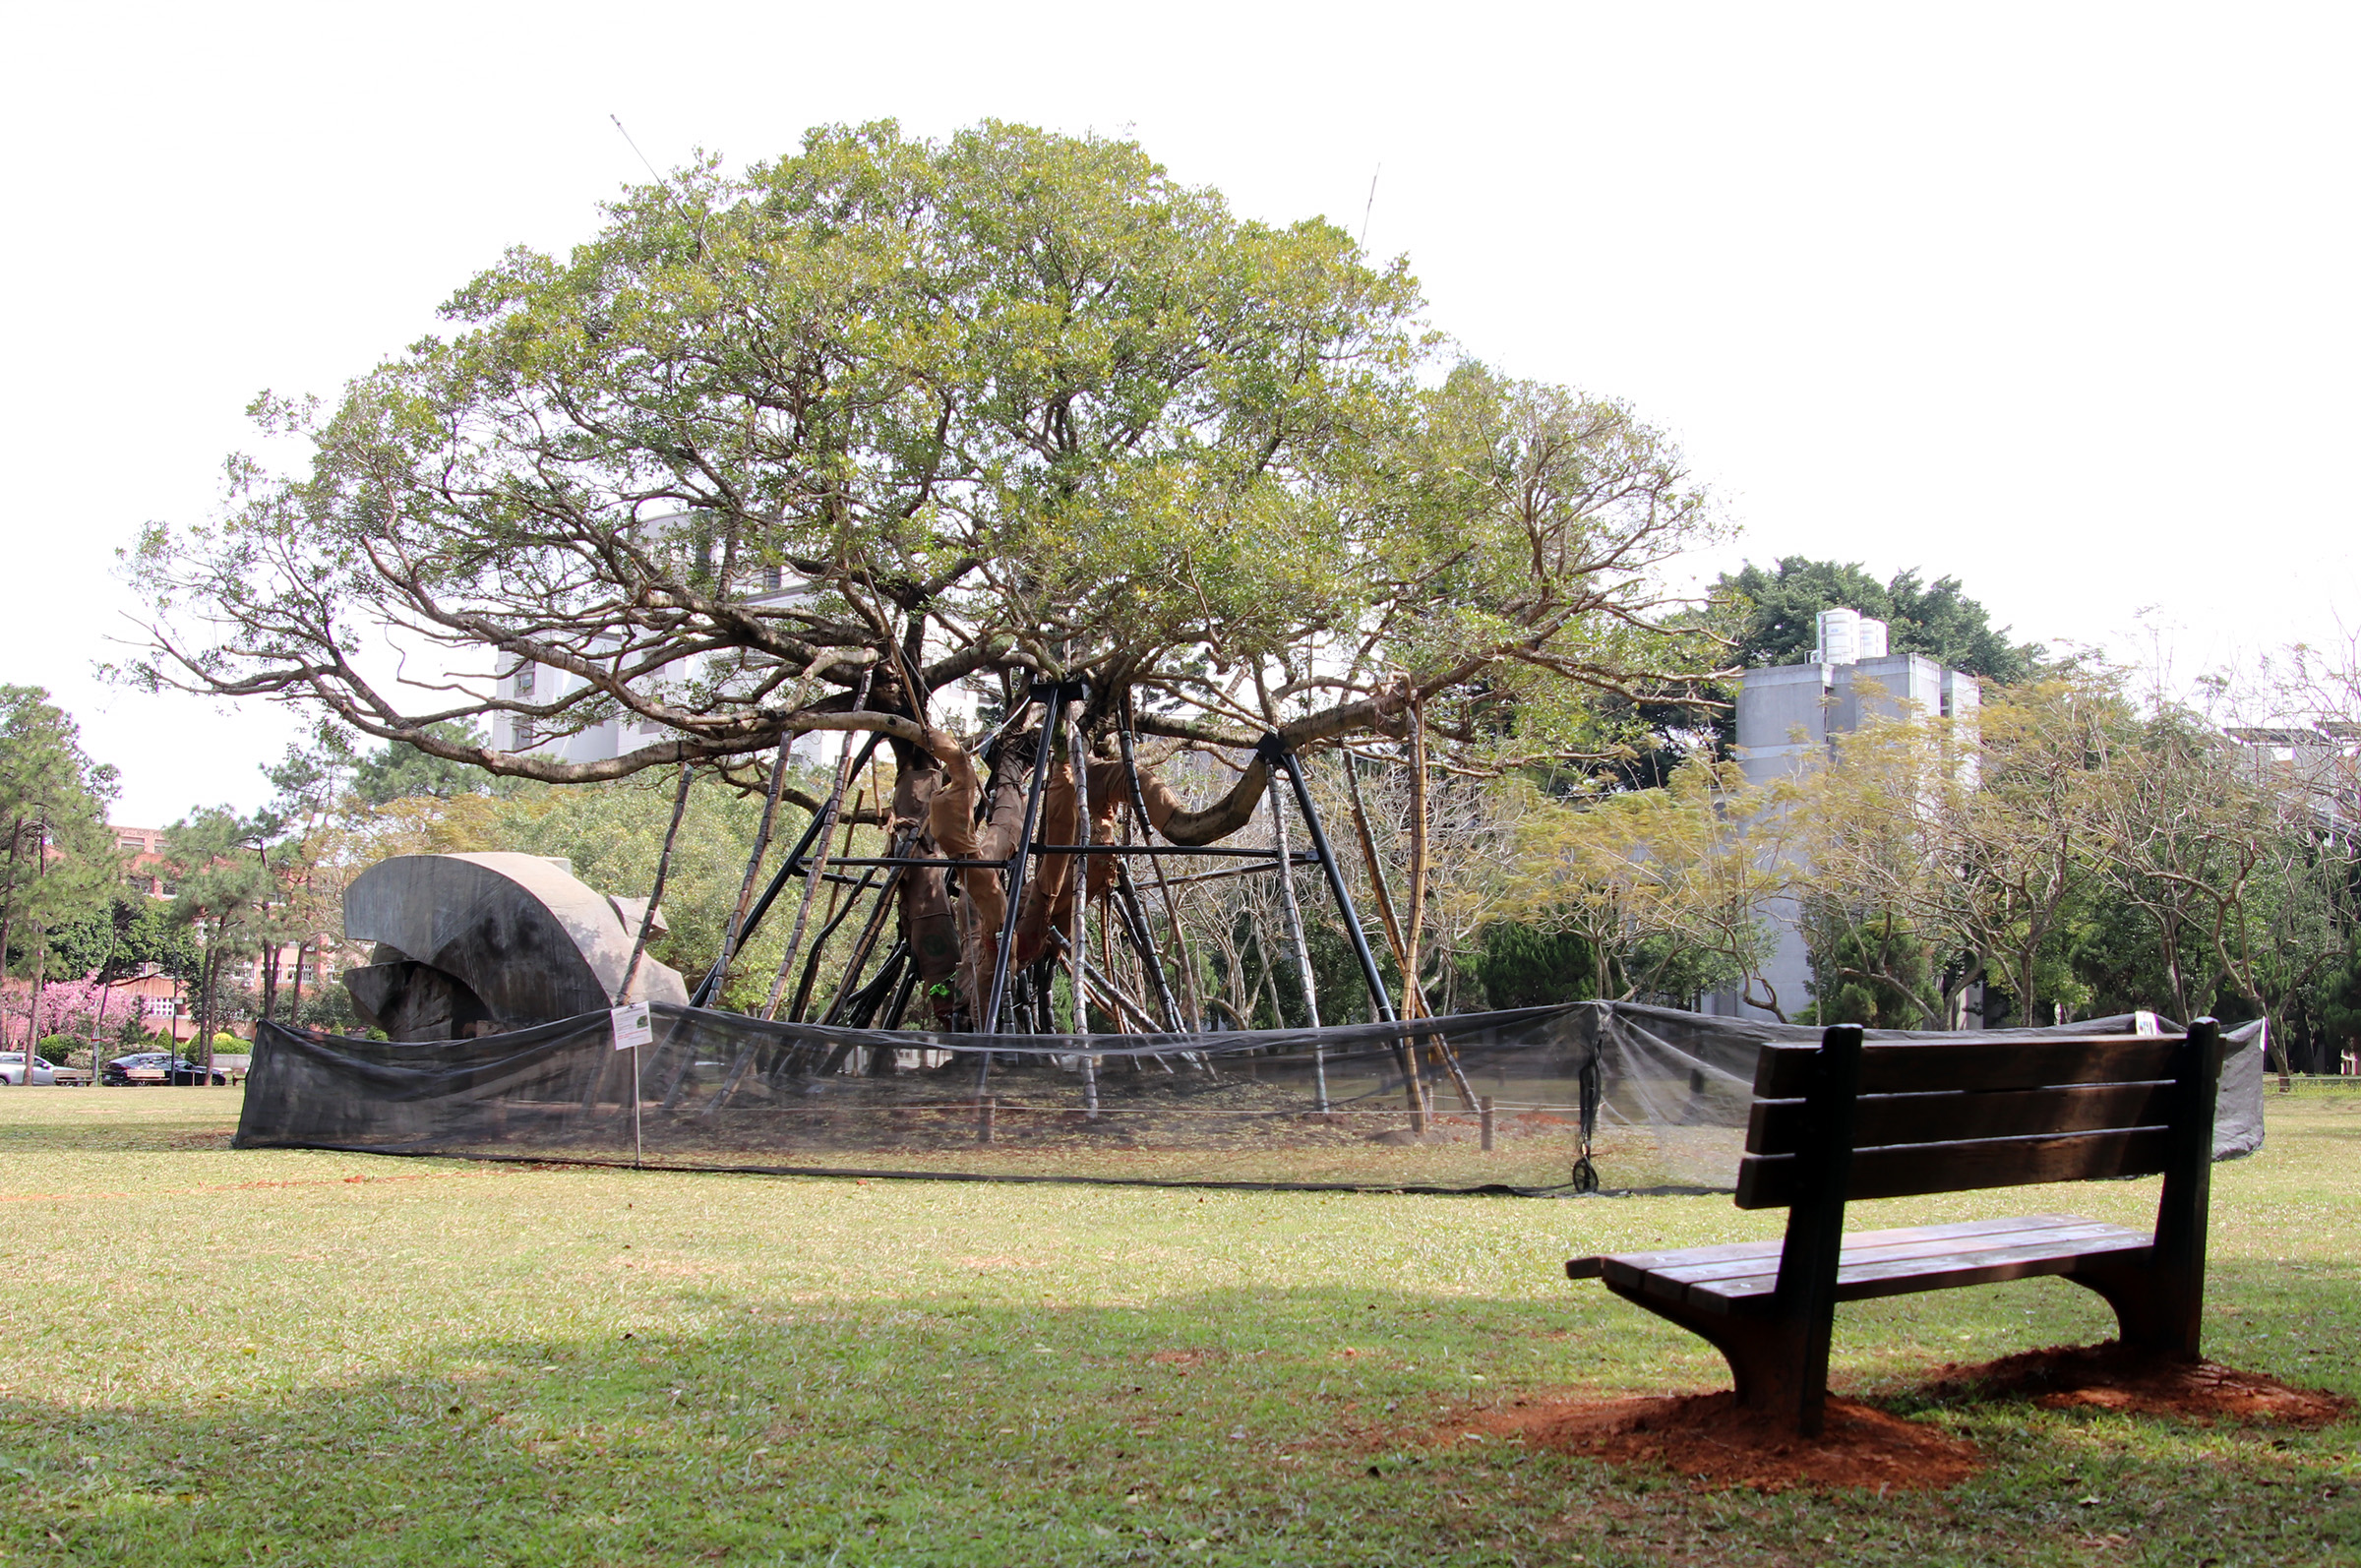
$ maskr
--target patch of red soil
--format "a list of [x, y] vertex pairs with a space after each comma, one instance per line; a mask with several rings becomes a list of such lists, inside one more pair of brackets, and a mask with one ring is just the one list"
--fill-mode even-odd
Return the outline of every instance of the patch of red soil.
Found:
[[1469, 1414], [1450, 1428], [1453, 1437], [1468, 1431], [1584, 1455], [1613, 1464], [1653, 1463], [1667, 1467], [1701, 1491], [1742, 1486], [1772, 1493], [1801, 1486], [1861, 1488], [1875, 1491], [1943, 1489], [1958, 1484], [1979, 1471], [1985, 1461], [1974, 1447], [1936, 1428], [1848, 1401], [1829, 1400], [1823, 1433], [1818, 1439], [1802, 1439], [1767, 1417], [1738, 1408], [1731, 1393], [1600, 1401], [1532, 1399]]
[[[1930, 1490], [1952, 1487], [1984, 1468], [1977, 1448], [1935, 1427], [1850, 1401], [1830, 1398], [1822, 1436], [1802, 1439], [1766, 1417], [1740, 1410], [1730, 1392], [1680, 1397], [1604, 1400], [1539, 1396], [1463, 1414], [1432, 1435], [1439, 1445], [1472, 1435], [1574, 1453], [1611, 1463], [1665, 1466], [1700, 1490], [1743, 1487], [1775, 1492], [1797, 1487]], [[2060, 1347], [2025, 1353], [1984, 1363], [1946, 1365], [1918, 1394], [1947, 1404], [2026, 1399], [2047, 1409], [2089, 1407], [2208, 1423], [2230, 1420], [2311, 1428], [2343, 1417], [2356, 1401], [2331, 1392], [2302, 1389], [2208, 1361], [2158, 1358], [2110, 1343], [2092, 1347]]]
[[2160, 1358], [2109, 1342], [2097, 1346], [2050, 1348], [2023, 1353], [1985, 1363], [1943, 1366], [1921, 1393], [1945, 1401], [2024, 1398], [2049, 1410], [2083, 1407], [2174, 1417], [2201, 1423], [2229, 1420], [2312, 1428], [2333, 1421], [2351, 1410], [2355, 1401], [2335, 1393], [2296, 1388], [2261, 1374], [2236, 1370], [2208, 1360]]

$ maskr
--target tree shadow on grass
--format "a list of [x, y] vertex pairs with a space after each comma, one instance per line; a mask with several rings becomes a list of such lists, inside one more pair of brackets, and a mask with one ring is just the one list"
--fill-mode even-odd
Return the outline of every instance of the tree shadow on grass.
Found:
[[1061, 1304], [1008, 1299], [1026, 1260], [977, 1258], [978, 1289], [788, 1306], [684, 1280], [670, 1302], [701, 1327], [604, 1335], [454, 1339], [408, 1369], [274, 1391], [266, 1360], [188, 1404], [75, 1408], [20, 1396], [0, 1401], [13, 1487], [5, 1542], [21, 1560], [171, 1564], [989, 1563], [1422, 1563], [1797, 1561], [1841, 1534], [1848, 1562], [2078, 1560], [2119, 1537], [2160, 1561], [2327, 1562], [2361, 1531], [2344, 1477], [2351, 1425], [2293, 1434], [1996, 1403], [1951, 1408], [1942, 1417], [1988, 1452], [1991, 1468], [1956, 1492], [1926, 1497], [1696, 1492], [1683, 1478], [1465, 1437], [1466, 1413], [1536, 1387], [1663, 1377], [1672, 1387], [1714, 1387], [1719, 1365], [1636, 1313], [1583, 1313], [1584, 1334], [1550, 1339], [1567, 1321], [1525, 1302], [1367, 1290], [1214, 1290], [1144, 1306]]

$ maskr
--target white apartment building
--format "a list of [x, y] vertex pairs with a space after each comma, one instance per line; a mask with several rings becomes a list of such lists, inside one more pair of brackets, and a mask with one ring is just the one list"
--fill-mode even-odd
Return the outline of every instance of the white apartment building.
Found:
[[[1978, 680], [1918, 654], [1889, 654], [1887, 624], [1842, 607], [1818, 614], [1818, 646], [1806, 662], [1744, 671], [1736, 701], [1736, 758], [1749, 784], [1764, 785], [1832, 758], [1838, 738], [1858, 728], [1867, 717], [1951, 718], [1972, 727], [1982, 704]], [[1763, 973], [1790, 1015], [1810, 1001], [1811, 967], [1795, 901], [1782, 900], [1771, 913], [1775, 950]], [[1743, 1004], [1735, 993], [1710, 993], [1699, 1005], [1706, 1013], [1769, 1020], [1770, 1013]]]

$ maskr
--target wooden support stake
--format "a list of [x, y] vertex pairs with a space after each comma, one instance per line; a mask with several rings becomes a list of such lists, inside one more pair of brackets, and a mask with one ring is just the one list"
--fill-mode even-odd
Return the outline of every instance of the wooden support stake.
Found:
[[977, 1140], [980, 1145], [989, 1145], [995, 1142], [995, 1125], [997, 1110], [997, 1097], [987, 1095], [980, 1100], [978, 1116]]
[[1484, 1152], [1490, 1152], [1494, 1149], [1495, 1127], [1494, 1098], [1488, 1094], [1480, 1098], [1480, 1149]]

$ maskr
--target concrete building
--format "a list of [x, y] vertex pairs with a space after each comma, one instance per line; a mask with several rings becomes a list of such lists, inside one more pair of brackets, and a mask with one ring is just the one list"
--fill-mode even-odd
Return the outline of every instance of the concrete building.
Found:
[[[1750, 784], [1765, 785], [1833, 758], [1838, 739], [1873, 716], [1919, 719], [1942, 716], [1972, 725], [1981, 705], [1981, 689], [1974, 677], [1949, 669], [1922, 655], [1889, 653], [1887, 625], [1849, 609], [1831, 609], [1818, 617], [1818, 645], [1807, 662], [1745, 671], [1736, 700], [1736, 759]], [[1774, 914], [1775, 951], [1763, 975], [1791, 1015], [1809, 1002], [1811, 972], [1797, 909], [1790, 903]], [[1768, 1011], [1744, 1005], [1734, 992], [1709, 994], [1700, 1004], [1709, 1013], [1769, 1019]]]

